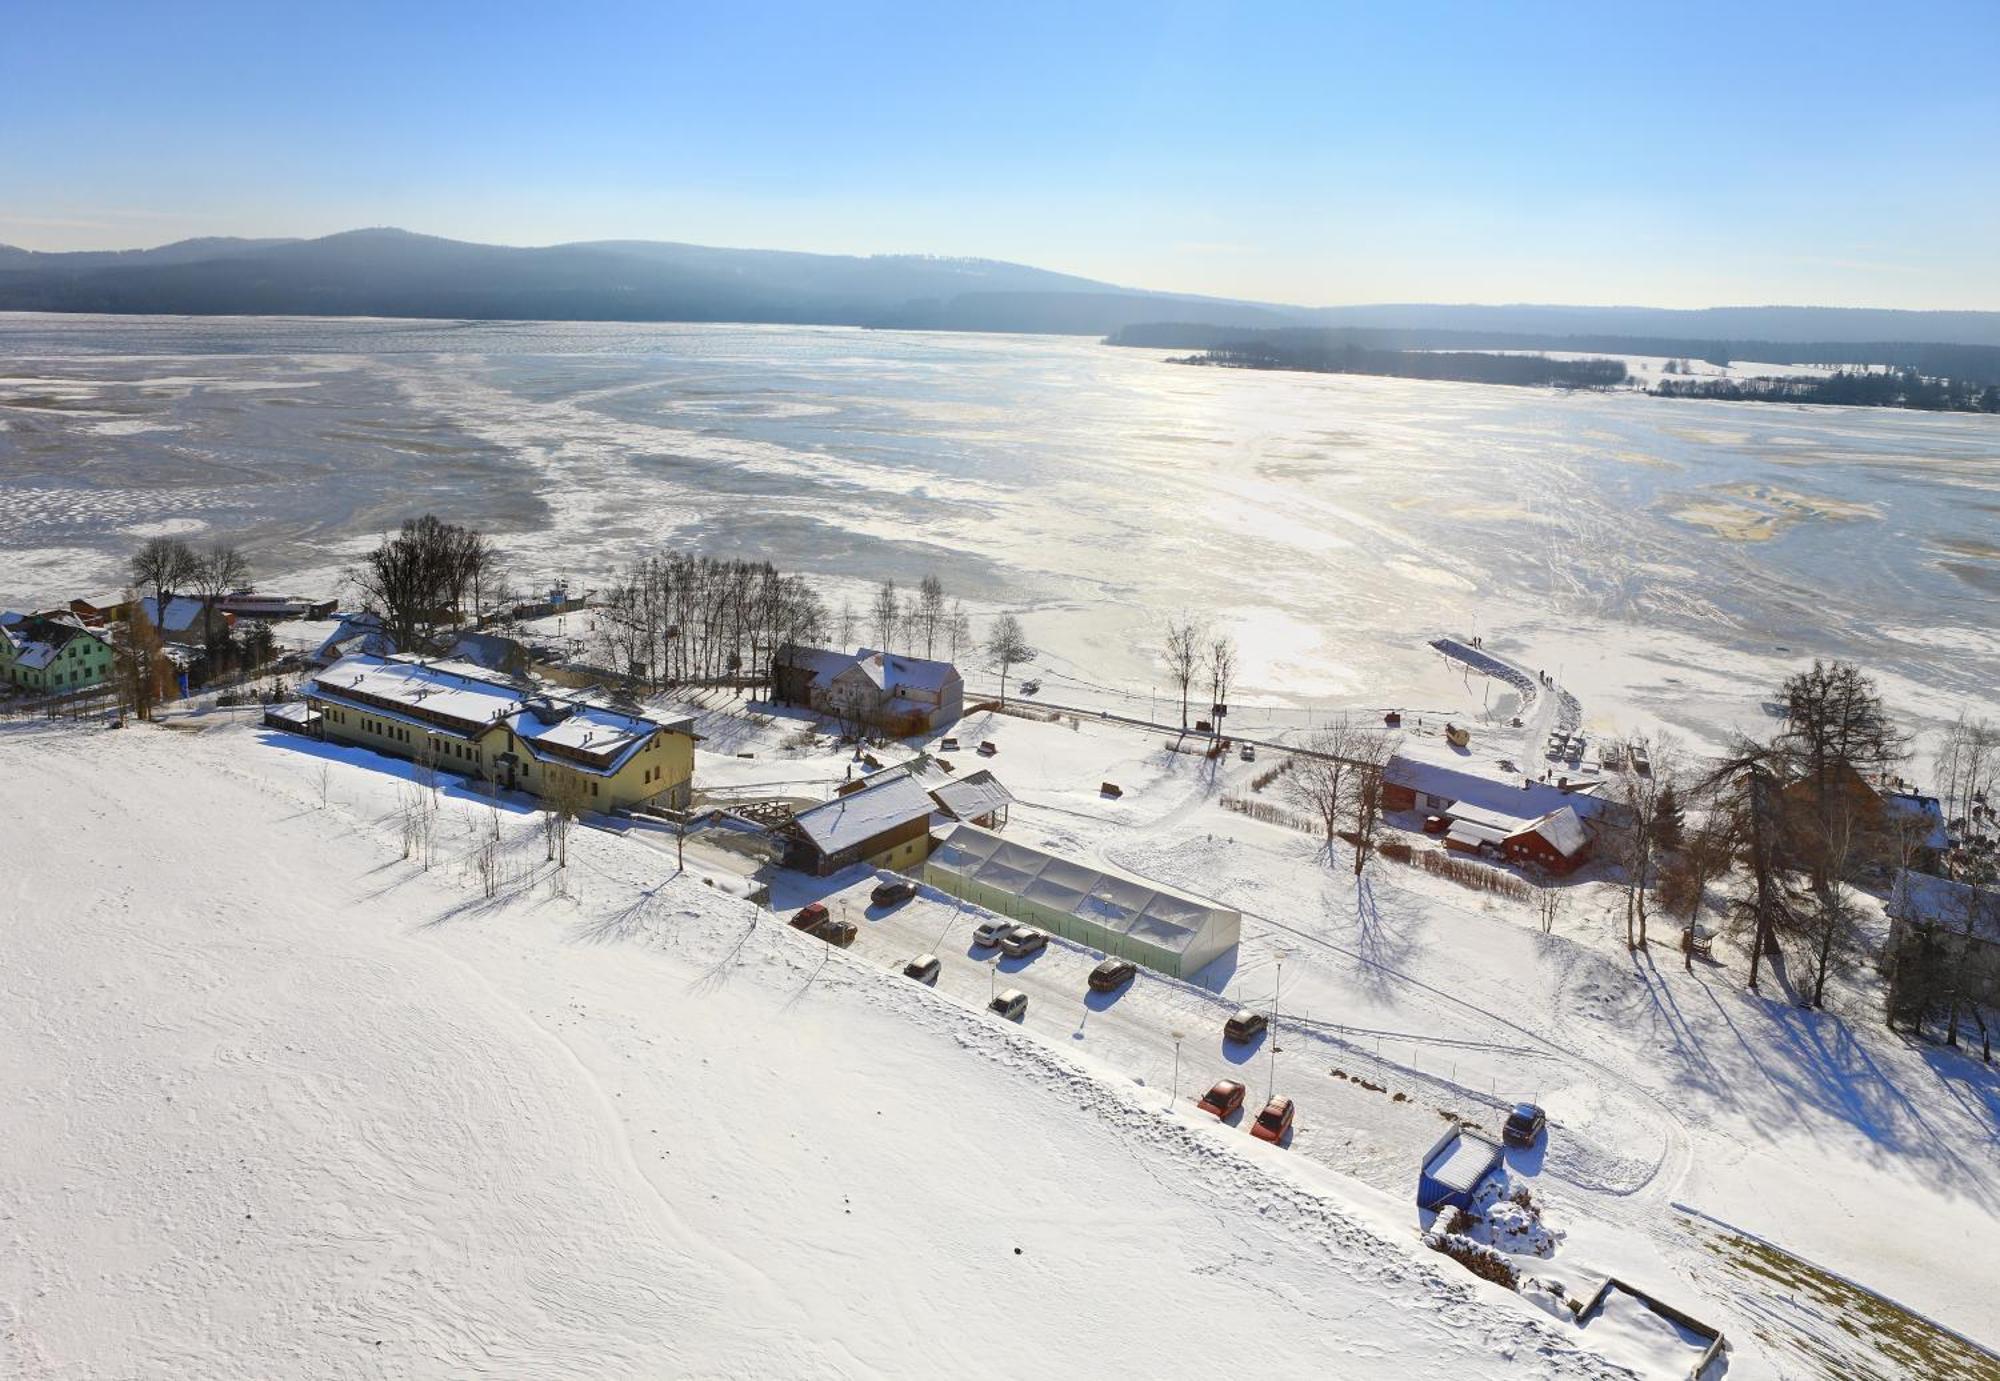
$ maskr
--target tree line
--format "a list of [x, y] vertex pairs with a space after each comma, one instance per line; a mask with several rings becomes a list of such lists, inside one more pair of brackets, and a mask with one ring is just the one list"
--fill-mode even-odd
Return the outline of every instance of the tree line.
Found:
[[1622, 359], [1557, 360], [1540, 355], [1374, 350], [1353, 344], [1321, 345], [1276, 338], [1232, 343], [1169, 362], [1237, 368], [1306, 371], [1537, 387], [1606, 388], [1622, 384], [1629, 375]]
[[1983, 384], [1971, 379], [1921, 375], [1912, 369], [1887, 372], [1842, 371], [1826, 377], [1762, 377], [1746, 379], [1689, 378], [1662, 379], [1648, 392], [1661, 397], [1696, 399], [1878, 407], [2000, 414], [2000, 384]]

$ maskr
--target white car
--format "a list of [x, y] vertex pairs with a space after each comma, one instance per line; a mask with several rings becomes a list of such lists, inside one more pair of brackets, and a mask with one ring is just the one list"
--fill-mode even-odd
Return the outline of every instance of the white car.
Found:
[[993, 997], [989, 1004], [989, 1010], [1001, 1015], [1004, 1019], [1018, 1021], [1024, 1018], [1028, 1000], [1026, 994], [1016, 989], [1003, 990]]
[[985, 947], [997, 946], [1006, 935], [1015, 928], [1016, 922], [1004, 919], [993, 919], [979, 925], [973, 933], [973, 942], [976, 946]]
[[1000, 939], [1000, 946], [1009, 957], [1020, 957], [1039, 952], [1047, 946], [1048, 938], [1046, 933], [1030, 926], [1016, 926]]

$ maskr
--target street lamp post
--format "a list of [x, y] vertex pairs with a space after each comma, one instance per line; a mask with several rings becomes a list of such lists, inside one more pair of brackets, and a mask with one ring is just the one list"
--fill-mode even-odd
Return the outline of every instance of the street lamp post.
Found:
[[1282, 985], [1282, 966], [1285, 955], [1281, 951], [1276, 958], [1276, 970], [1270, 1036], [1270, 1044], [1271, 1050], [1267, 1101], [1275, 1096], [1275, 1061], [1279, 1049], [1278, 1034], [1278, 1023], [1279, 1001]]
[[1184, 1031], [1174, 1029], [1171, 1033], [1175, 1046], [1175, 1058], [1173, 1082], [1173, 1086], [1169, 1104], [1170, 1109], [1177, 1100], [1178, 1094], [1178, 1074], [1180, 1061], [1181, 1045], [1184, 1038]]

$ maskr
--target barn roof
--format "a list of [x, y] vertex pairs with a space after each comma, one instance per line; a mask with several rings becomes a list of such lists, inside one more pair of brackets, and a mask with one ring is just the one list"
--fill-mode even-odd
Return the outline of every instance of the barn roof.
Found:
[[1540, 837], [1566, 858], [1573, 857], [1587, 847], [1589, 840], [1588, 831], [1574, 809], [1566, 805], [1531, 822], [1514, 836], [1532, 834]]
[[1454, 802], [1459, 807], [1482, 810], [1518, 820], [1533, 820], [1565, 806], [1572, 806], [1580, 816], [1600, 812], [1607, 803], [1595, 793], [1604, 785], [1600, 780], [1572, 781], [1568, 789], [1533, 779], [1518, 771], [1503, 771], [1498, 760], [1428, 739], [1405, 739], [1384, 769], [1385, 781]]

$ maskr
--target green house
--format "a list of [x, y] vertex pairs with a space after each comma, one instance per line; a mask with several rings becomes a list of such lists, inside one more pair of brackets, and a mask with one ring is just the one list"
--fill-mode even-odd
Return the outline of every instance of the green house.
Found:
[[66, 616], [10, 615], [0, 620], [0, 680], [37, 694], [60, 694], [104, 683], [113, 677], [114, 651], [103, 635]]

